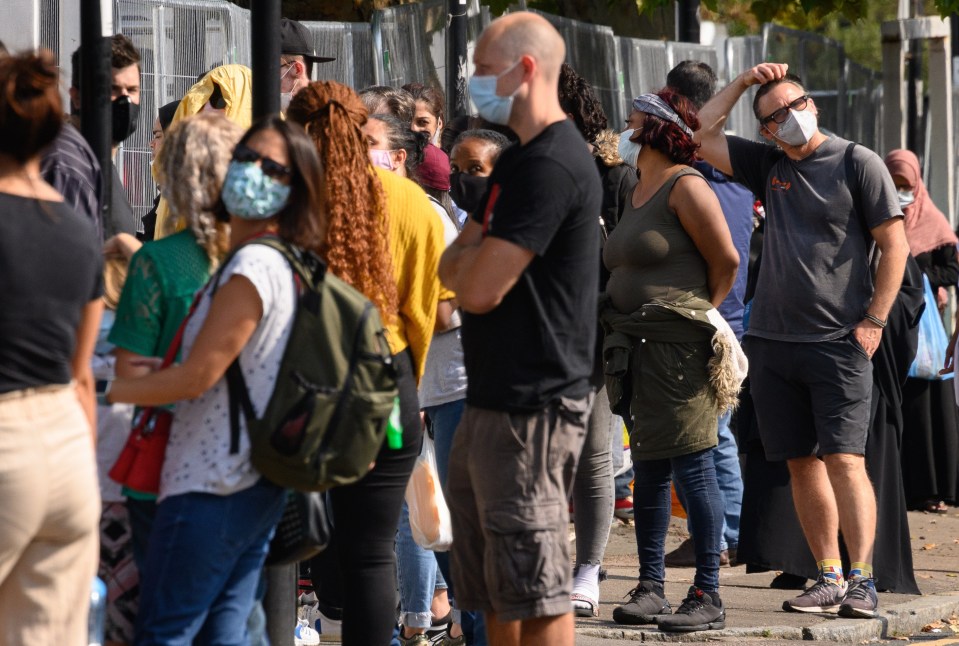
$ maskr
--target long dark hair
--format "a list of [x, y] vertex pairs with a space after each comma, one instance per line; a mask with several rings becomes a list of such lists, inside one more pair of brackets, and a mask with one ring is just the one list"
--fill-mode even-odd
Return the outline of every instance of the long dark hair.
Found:
[[276, 216], [280, 238], [306, 250], [321, 254], [324, 246], [326, 219], [321, 192], [323, 173], [320, 161], [313, 143], [300, 125], [273, 115], [256, 120], [237, 145], [245, 145], [253, 135], [266, 130], [273, 130], [282, 137], [286, 144], [292, 173], [290, 180], [291, 192], [288, 203]]

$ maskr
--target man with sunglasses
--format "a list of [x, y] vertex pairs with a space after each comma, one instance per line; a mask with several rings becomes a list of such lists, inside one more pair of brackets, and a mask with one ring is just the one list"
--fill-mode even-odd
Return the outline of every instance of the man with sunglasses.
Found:
[[[787, 460], [796, 511], [820, 572], [818, 581], [797, 598], [783, 603], [783, 610], [801, 612], [837, 612], [844, 617], [875, 617], [878, 603], [871, 562], [876, 529], [876, 499], [863, 462], [873, 383], [871, 357], [878, 347], [885, 322], [900, 287], [908, 251], [896, 189], [881, 159], [873, 151], [819, 131], [817, 106], [797, 77], [788, 75], [786, 64], [764, 63], [744, 72], [700, 110], [701, 129], [696, 133], [704, 160], [743, 184], [763, 200], [767, 214], [763, 256], [744, 345], [750, 361], [751, 390], [767, 460]], [[752, 104], [762, 137], [777, 147], [725, 135], [721, 126], [738, 99], [755, 84], [759, 86]], [[841, 528], [852, 566], [844, 577], [838, 540]], [[882, 252], [873, 272], [871, 262], [876, 246]]]

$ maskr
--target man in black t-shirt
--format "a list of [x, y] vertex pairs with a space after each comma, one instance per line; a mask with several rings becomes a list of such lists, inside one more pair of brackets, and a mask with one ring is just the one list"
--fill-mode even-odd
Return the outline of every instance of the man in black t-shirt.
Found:
[[467, 405], [451, 451], [448, 486], [456, 542], [451, 553], [457, 601], [462, 608], [484, 611], [491, 644], [521, 644], [532, 638], [560, 646], [574, 644], [568, 528], [567, 493], [584, 438], [590, 400], [588, 379], [592, 370], [599, 260], [596, 218], [602, 199], [598, 173], [585, 143], [558, 103], [558, 76], [566, 48], [560, 35], [544, 18], [523, 11], [495, 20], [479, 39], [474, 56], [476, 74], [470, 81], [470, 94], [483, 119], [512, 127], [521, 143], [503, 152], [490, 176], [488, 192], [456, 241], [446, 251], [440, 265], [441, 278], [456, 294], [464, 313], [462, 334], [468, 380]]

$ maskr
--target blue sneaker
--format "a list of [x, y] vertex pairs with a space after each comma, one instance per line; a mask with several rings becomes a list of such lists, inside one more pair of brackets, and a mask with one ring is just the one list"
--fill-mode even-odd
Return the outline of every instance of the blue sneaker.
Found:
[[878, 597], [873, 578], [855, 576], [848, 580], [848, 587], [838, 612], [839, 616], [849, 618], [873, 618], [878, 616]]

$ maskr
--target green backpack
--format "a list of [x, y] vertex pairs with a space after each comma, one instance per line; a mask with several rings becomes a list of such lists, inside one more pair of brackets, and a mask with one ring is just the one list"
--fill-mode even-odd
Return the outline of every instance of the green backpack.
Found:
[[277, 485], [301, 491], [320, 491], [354, 482], [366, 474], [384, 442], [387, 421], [397, 396], [396, 375], [380, 316], [374, 304], [354, 288], [329, 273], [321, 259], [272, 237], [260, 237], [246, 244], [262, 244], [280, 251], [290, 264], [297, 289], [297, 303], [288, 344], [283, 353], [274, 389], [262, 417], [257, 418], [237, 357], [226, 372], [230, 409], [231, 453], [239, 452], [240, 414], [244, 415], [251, 446], [251, 462], [258, 472]]

